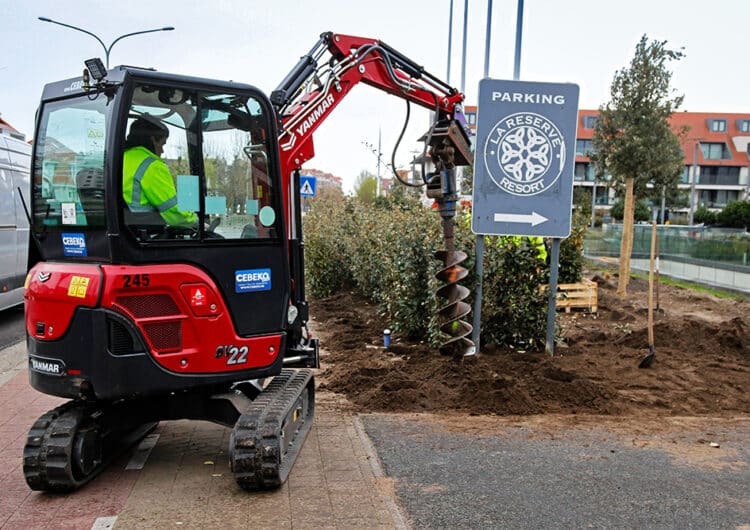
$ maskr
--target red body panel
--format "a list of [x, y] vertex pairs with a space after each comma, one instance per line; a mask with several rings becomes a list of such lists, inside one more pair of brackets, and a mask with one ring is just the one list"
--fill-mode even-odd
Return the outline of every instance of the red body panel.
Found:
[[[239, 337], [236, 333], [228, 310], [212, 279], [200, 269], [183, 264], [125, 266], [111, 265], [60, 264], [45, 262], [35, 266], [30, 273], [26, 296], [26, 327], [29, 334], [40, 340], [56, 340], [65, 333], [77, 307], [100, 307], [112, 310], [131, 320], [141, 332], [152, 356], [159, 365], [172, 372], [186, 374], [213, 374], [270, 366], [280, 353], [283, 334], [275, 334], [246, 338]], [[44, 323], [44, 336], [36, 333], [39, 321]]]
[[[96, 307], [101, 283], [101, 273], [97, 265], [51, 263], [50, 261], [38, 264], [29, 271], [24, 297], [26, 309], [26, 329], [28, 334], [40, 340], [56, 340], [63, 336], [67, 330], [75, 309], [80, 306], [89, 307]], [[44, 323], [42, 330], [37, 330], [37, 323]]]

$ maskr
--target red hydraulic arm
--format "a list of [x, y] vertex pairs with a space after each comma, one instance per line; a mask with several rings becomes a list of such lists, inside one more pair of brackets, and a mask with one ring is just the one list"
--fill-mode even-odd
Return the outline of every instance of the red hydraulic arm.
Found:
[[[429, 73], [421, 66], [379, 40], [328, 32], [323, 34], [317, 44], [300, 61], [270, 96], [280, 118], [279, 145], [286, 206], [289, 200], [289, 180], [293, 172], [314, 156], [313, 133], [355, 85], [361, 82], [436, 112], [436, 123], [457, 123], [465, 129], [466, 125], [462, 110], [463, 94]], [[468, 142], [465, 151], [456, 156], [459, 165], [468, 163], [470, 156]], [[320, 61], [327, 54], [327, 59]]]
[[299, 208], [291, 208], [291, 201], [299, 200], [298, 179], [300, 167], [314, 156], [313, 134], [333, 110], [355, 85], [361, 82], [434, 111], [435, 119], [425, 138], [436, 171], [424, 177], [427, 197], [436, 199], [446, 248], [434, 256], [445, 264], [437, 277], [446, 284], [435, 293], [446, 303], [438, 312], [440, 328], [450, 339], [439, 349], [442, 353], [456, 357], [474, 355], [475, 348], [469, 337], [473, 326], [462, 320], [471, 309], [464, 300], [470, 291], [456, 283], [469, 274], [460, 264], [467, 258], [465, 253], [455, 250], [453, 224], [458, 196], [454, 166], [470, 165], [472, 157], [462, 105], [464, 94], [427, 72], [424, 68], [381, 41], [329, 32], [324, 34], [308, 54], [304, 55], [271, 96], [279, 121], [279, 147], [285, 208], [289, 221], [289, 236], [294, 301], [304, 301], [304, 283], [296, 280], [304, 278], [302, 243], [292, 225], [300, 223]]

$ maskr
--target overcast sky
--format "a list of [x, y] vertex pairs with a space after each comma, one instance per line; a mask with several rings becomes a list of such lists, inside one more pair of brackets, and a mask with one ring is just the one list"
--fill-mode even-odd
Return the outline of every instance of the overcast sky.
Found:
[[[325, 30], [380, 39], [442, 78], [446, 78], [450, 0], [274, 0], [88, 1], [66, 0], [0, 0], [0, 19], [3, 37], [0, 49], [0, 112], [3, 118], [31, 138], [36, 108], [44, 83], [80, 75], [84, 59], [104, 55], [101, 45], [89, 35], [37, 20], [40, 15], [97, 33], [107, 45], [121, 34], [172, 25], [175, 31], [136, 36], [119, 41], [111, 51], [110, 65], [126, 64], [153, 67], [161, 71], [245, 82], [270, 93]], [[525, 0], [521, 80], [577, 83], [580, 87], [580, 108], [595, 108], [609, 99], [609, 89], [614, 72], [628, 64], [641, 35], [668, 41], [672, 48], [684, 47], [686, 58], [673, 65], [673, 88], [686, 96], [683, 110], [713, 112], [750, 112], [749, 0]], [[390, 161], [393, 145], [404, 122], [404, 102], [363, 85], [356, 88], [315, 134], [316, 157], [305, 166], [331, 172], [342, 177], [349, 190], [361, 170], [376, 171], [377, 158], [362, 143], [376, 144], [381, 129], [383, 157]], [[517, 0], [494, 0], [489, 78], [512, 79]], [[469, 0], [468, 43], [465, 90], [468, 105], [475, 103], [478, 84], [484, 70], [487, 0]], [[412, 120], [396, 159], [397, 166], [406, 166], [421, 145], [415, 140], [428, 129], [428, 111], [412, 108]], [[464, 0], [454, 0], [453, 56], [449, 82], [460, 89]]]

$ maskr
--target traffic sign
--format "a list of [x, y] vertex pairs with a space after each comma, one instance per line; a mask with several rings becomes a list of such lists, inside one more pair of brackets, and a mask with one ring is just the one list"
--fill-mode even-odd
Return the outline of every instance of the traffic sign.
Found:
[[477, 234], [535, 236], [565, 238], [571, 233], [572, 199], [579, 88], [573, 84], [546, 83], [485, 79], [480, 81], [474, 173], [472, 231]]
[[316, 177], [312, 176], [300, 176], [300, 197], [314, 197], [316, 194]]

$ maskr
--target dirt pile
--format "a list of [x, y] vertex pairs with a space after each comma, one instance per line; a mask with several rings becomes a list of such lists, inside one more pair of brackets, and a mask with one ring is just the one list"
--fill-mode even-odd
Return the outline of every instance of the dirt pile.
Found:
[[656, 359], [650, 369], [638, 369], [638, 363], [648, 353], [647, 330], [647, 282], [634, 279], [624, 300], [615, 295], [615, 282], [607, 275], [589, 276], [598, 283], [599, 306], [597, 315], [579, 312], [557, 314], [564, 342], [558, 346], [554, 359], [543, 353], [486, 349], [472, 362], [455, 363], [424, 344], [405, 342], [395, 336], [390, 349], [384, 351], [382, 333], [388, 324], [367, 304], [351, 292], [311, 302], [312, 328], [322, 341], [324, 370], [319, 378], [323, 389], [343, 394], [362, 411], [431, 412], [456, 411], [477, 414], [522, 415], [549, 413], [710, 415], [731, 415], [750, 412], [750, 304], [746, 301], [729, 300], [661, 284], [659, 291], [659, 309], [655, 314]]

